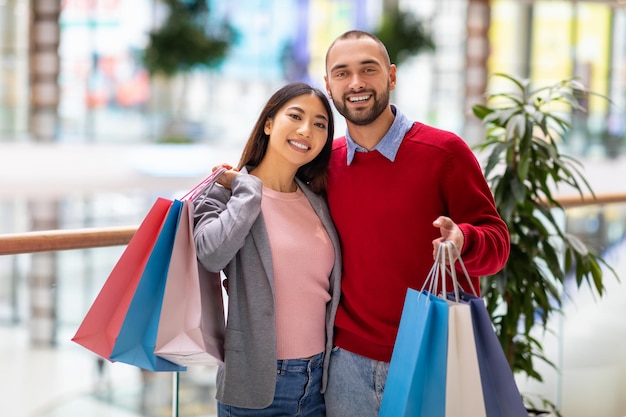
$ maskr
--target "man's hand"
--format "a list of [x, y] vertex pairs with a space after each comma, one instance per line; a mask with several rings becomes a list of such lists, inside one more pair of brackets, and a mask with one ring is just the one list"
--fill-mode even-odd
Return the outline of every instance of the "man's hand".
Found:
[[[433, 226], [439, 228], [441, 235], [441, 237], [432, 241], [433, 247], [433, 259], [435, 259], [440, 244], [444, 241], [449, 241], [455, 244], [460, 255], [464, 244], [464, 236], [461, 230], [456, 223], [455, 223], [449, 218], [444, 216], [440, 216], [433, 222]], [[457, 256], [455, 252], [455, 262], [457, 258]]]

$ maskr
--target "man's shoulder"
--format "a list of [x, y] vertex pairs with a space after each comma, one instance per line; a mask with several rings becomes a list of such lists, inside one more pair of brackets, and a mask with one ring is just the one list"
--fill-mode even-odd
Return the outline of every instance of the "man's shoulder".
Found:
[[345, 135], [341, 137], [335, 138], [332, 143], [332, 150], [335, 151], [343, 149], [346, 149], [347, 145], [347, 141]]
[[444, 139], [459, 140], [460, 138], [458, 135], [450, 131], [439, 128], [419, 122], [414, 122], [412, 128], [407, 132], [406, 136], [418, 140], [428, 138], [436, 137]]
[[405, 138], [406, 142], [434, 147], [449, 151], [460, 148], [468, 148], [467, 143], [458, 135], [450, 131], [445, 130], [419, 122], [415, 122], [410, 130], [406, 133]]

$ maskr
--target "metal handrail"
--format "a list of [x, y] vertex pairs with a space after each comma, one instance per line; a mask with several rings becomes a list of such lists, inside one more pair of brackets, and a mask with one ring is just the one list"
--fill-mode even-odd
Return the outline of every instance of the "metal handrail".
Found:
[[555, 200], [564, 208], [571, 208], [592, 205], [603, 205], [617, 203], [626, 203], [626, 193], [606, 193], [602, 194], [599, 194], [595, 196], [587, 195], [582, 196], [578, 195], [556, 197]]
[[138, 227], [136, 226], [122, 226], [120, 227], [100, 227], [75, 229], [36, 231], [22, 233], [0, 234], [0, 255], [6, 255], [52, 251], [93, 248], [111, 246], [126, 245], [135, 233]]
[[[0, 255], [6, 255], [76, 249], [83, 249], [110, 246], [127, 245], [139, 226], [119, 226], [117, 227], [102, 227], [75, 229], [40, 231], [6, 234], [0, 234]], [[564, 208], [570, 208], [591, 205], [600, 205], [616, 203], [626, 203], [626, 193], [615, 193], [613, 194], [603, 194], [594, 196], [571, 196], [555, 198], [557, 202]]]

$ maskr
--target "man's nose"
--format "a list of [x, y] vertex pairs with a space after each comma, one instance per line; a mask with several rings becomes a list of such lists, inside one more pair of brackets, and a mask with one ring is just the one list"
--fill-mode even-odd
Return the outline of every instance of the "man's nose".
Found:
[[357, 91], [363, 88], [364, 87], [364, 83], [362, 79], [359, 75], [360, 74], [355, 74], [351, 77], [349, 85], [350, 89]]

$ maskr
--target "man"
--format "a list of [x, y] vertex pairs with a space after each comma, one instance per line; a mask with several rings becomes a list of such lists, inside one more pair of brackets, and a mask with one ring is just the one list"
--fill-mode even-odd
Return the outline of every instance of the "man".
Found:
[[341, 300], [335, 323], [335, 348], [332, 353], [326, 397], [327, 417], [376, 417], [378, 413], [407, 288], [421, 289], [433, 262], [433, 255], [442, 241], [452, 241], [458, 249], [475, 287], [479, 288], [478, 277], [495, 273], [503, 267], [509, 255], [509, 237], [506, 225], [498, 215], [492, 195], [479, 164], [467, 144], [456, 135], [407, 119], [389, 100], [390, 91], [396, 88], [396, 68], [390, 61], [386, 48], [376, 37], [362, 31], [348, 31], [332, 42], [326, 56], [326, 89], [338, 112], [346, 118], [347, 136], [335, 140], [330, 163], [327, 194], [331, 212], [342, 242], [343, 267]]

